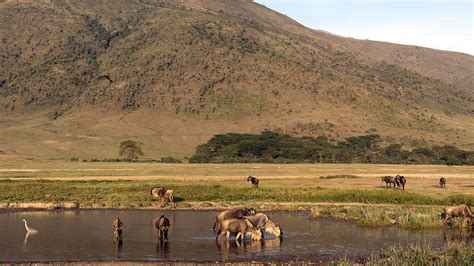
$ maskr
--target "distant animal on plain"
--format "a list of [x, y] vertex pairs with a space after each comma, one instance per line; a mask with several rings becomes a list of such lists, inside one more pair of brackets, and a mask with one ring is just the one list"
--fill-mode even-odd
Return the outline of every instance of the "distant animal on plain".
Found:
[[259, 184], [259, 179], [255, 177], [252, 176], [248, 176], [247, 181], [247, 182], [251, 182], [252, 186], [256, 188], [258, 188]]
[[446, 179], [445, 177], [441, 177], [439, 181], [440, 188], [446, 188]]
[[381, 176], [381, 181], [386, 183], [386, 188], [391, 188], [393, 184], [393, 188], [395, 188], [396, 184], [395, 178], [391, 176], [383, 176], [382, 178]]
[[28, 234], [29, 233], [38, 233], [38, 230], [34, 229], [35, 228], [28, 227], [27, 222], [24, 218], [22, 221], [24, 222], [25, 228]]
[[218, 230], [222, 221], [228, 219], [236, 219], [243, 216], [248, 216], [255, 215], [256, 211], [252, 208], [233, 208], [235, 209], [225, 210], [216, 215], [216, 219], [213, 228], [214, 231]]
[[112, 227], [113, 225], [113, 230], [114, 236], [116, 240], [122, 240], [123, 238], [123, 232], [124, 226], [122, 221], [117, 217], [113, 222]]
[[161, 215], [156, 222], [155, 225], [158, 231], [158, 238], [160, 241], [167, 240], [168, 238], [168, 231], [170, 227], [170, 221], [165, 215]]
[[395, 182], [398, 188], [400, 188], [400, 186], [401, 186], [403, 190], [404, 190], [406, 182], [406, 178], [403, 176], [397, 175], [395, 178]]
[[167, 203], [169, 202], [173, 204], [173, 206], [176, 206], [176, 204], [173, 190], [166, 189], [163, 187], [155, 187], [150, 190], [152, 197], [156, 198], [160, 198], [162, 203]]
[[459, 205], [446, 208], [442, 214], [443, 222], [443, 224], [447, 224], [449, 220], [450, 220], [457, 217], [461, 217], [466, 221], [470, 222], [471, 226], [474, 226], [473, 221], [474, 223], [474, 217], [469, 207], [470, 206], [464, 205], [466, 204], [463, 204]]
[[222, 221], [216, 236], [217, 241], [222, 235], [226, 234], [226, 239], [228, 240], [231, 234], [235, 234], [235, 239], [237, 242], [240, 238], [241, 242], [242, 242], [246, 236], [250, 236], [251, 240], [262, 240], [262, 232], [253, 226], [253, 225], [247, 218], [242, 217], [235, 219], [227, 219]]

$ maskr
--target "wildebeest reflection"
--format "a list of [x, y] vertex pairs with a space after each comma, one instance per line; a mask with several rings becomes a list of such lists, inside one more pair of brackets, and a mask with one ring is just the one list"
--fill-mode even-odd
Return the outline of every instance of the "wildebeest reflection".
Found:
[[454, 245], [458, 245], [460, 244], [470, 246], [474, 246], [474, 230], [463, 230], [445, 229], [447, 230], [443, 230], [443, 238], [447, 246], [450, 247]]
[[246, 256], [259, 256], [265, 253], [265, 251], [270, 251], [280, 249], [284, 238], [276, 238], [274, 239], [269, 239], [262, 241], [247, 241], [242, 243], [234, 241], [216, 241], [216, 245], [218, 250], [222, 255], [224, 260], [233, 257], [233, 255]]
[[158, 241], [156, 245], [156, 252], [160, 257], [165, 259], [169, 259], [170, 257], [171, 252], [170, 251], [170, 247], [168, 241]]

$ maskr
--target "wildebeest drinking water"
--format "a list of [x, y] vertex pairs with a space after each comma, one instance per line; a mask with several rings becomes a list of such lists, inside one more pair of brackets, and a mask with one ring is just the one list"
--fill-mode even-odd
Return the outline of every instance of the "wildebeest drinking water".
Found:
[[259, 179], [255, 177], [252, 176], [248, 176], [247, 181], [247, 182], [251, 182], [252, 186], [256, 188], [258, 188], [259, 183]]
[[252, 240], [261, 240], [262, 236], [262, 232], [253, 226], [253, 225], [246, 217], [242, 217], [235, 219], [227, 219], [222, 221], [219, 228], [216, 237], [217, 241], [222, 235], [226, 234], [226, 239], [229, 239], [231, 234], [235, 234], [235, 241], [239, 240], [243, 241], [246, 236], [250, 236]]
[[170, 220], [166, 217], [163, 215], [161, 215], [156, 222], [155, 225], [158, 231], [158, 238], [160, 241], [167, 240], [168, 238], [168, 232], [170, 225]]
[[446, 179], [445, 177], [441, 177], [439, 181], [439, 184], [441, 188], [446, 188]]
[[280, 237], [283, 233], [281, 229], [280, 225], [274, 223], [266, 214], [262, 213], [257, 213], [256, 215], [250, 216], [243, 216], [246, 218], [258, 229], [260, 230], [264, 230], [268, 233], [273, 235], [276, 237]]
[[124, 226], [122, 221], [118, 218], [116, 218], [113, 222], [113, 230], [115, 239], [121, 241], [123, 237], [123, 230]]
[[460, 205], [446, 208], [442, 214], [443, 222], [443, 224], [446, 224], [450, 220], [457, 217], [463, 217], [465, 221], [469, 222], [471, 226], [474, 226], [473, 221], [474, 223], [474, 217], [470, 209], [467, 205], [464, 204]]
[[228, 219], [236, 219], [240, 217], [245, 216], [255, 215], [256, 211], [252, 208], [233, 208], [235, 209], [225, 210], [219, 213], [216, 217], [215, 224], [214, 222], [213, 230], [218, 230], [222, 221]]
[[156, 188], [152, 188], [150, 192], [151, 194], [154, 198], [160, 198], [162, 203], [172, 202], [173, 206], [176, 206], [175, 198], [174, 197], [174, 193], [172, 190], [166, 189], [163, 187], [154, 187]]

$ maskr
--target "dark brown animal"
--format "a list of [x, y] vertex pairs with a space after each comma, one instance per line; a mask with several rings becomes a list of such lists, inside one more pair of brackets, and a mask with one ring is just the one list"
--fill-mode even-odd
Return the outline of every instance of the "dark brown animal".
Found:
[[172, 190], [166, 189], [163, 187], [154, 187], [156, 188], [152, 188], [150, 192], [153, 198], [160, 198], [162, 203], [167, 203], [169, 202], [173, 204], [173, 206], [176, 206], [175, 198], [174, 197], [174, 193]]
[[391, 188], [393, 183], [393, 188], [395, 188], [396, 184], [395, 178], [394, 178], [390, 176], [383, 176], [382, 178], [381, 176], [381, 181], [386, 183], [386, 188]]
[[406, 178], [403, 176], [397, 175], [395, 178], [395, 182], [399, 189], [400, 187], [401, 186], [403, 190], [404, 190], [406, 182]]
[[113, 230], [114, 236], [116, 240], [122, 240], [123, 238], [123, 232], [124, 226], [122, 221], [118, 218], [116, 218], [113, 222]]
[[471, 223], [471, 227], [473, 225], [474, 217], [470, 209], [467, 205], [463, 204], [461, 205], [446, 208], [443, 213], [442, 218], [444, 218], [443, 223], [444, 224], [448, 223], [448, 221], [454, 218], [458, 217], [462, 217], [467, 221]]
[[439, 181], [440, 187], [441, 188], [446, 188], [446, 179], [445, 177], [441, 177]]
[[219, 213], [216, 217], [216, 219], [213, 228], [214, 231], [218, 230], [222, 221], [228, 219], [236, 219], [240, 217], [247, 216], [255, 215], [256, 211], [252, 208], [233, 208], [235, 209], [226, 210]]
[[252, 240], [262, 240], [262, 232], [253, 226], [253, 225], [247, 218], [241, 217], [236, 219], [227, 219], [222, 221], [216, 236], [217, 241], [222, 235], [226, 234], [226, 239], [228, 240], [231, 234], [235, 234], [235, 240], [237, 241], [240, 239], [242, 242], [248, 234]]
[[167, 240], [168, 238], [168, 231], [170, 227], [170, 220], [166, 217], [163, 215], [161, 215], [156, 222], [155, 225], [158, 231], [158, 238], [160, 241]]
[[256, 188], [258, 188], [259, 183], [259, 179], [255, 177], [252, 176], [248, 176], [247, 181], [247, 182], [251, 182], [252, 186]]

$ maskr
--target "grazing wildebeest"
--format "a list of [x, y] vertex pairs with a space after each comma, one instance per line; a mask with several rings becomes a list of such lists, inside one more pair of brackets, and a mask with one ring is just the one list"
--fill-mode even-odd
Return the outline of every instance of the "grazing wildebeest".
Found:
[[123, 237], [123, 230], [124, 226], [122, 221], [118, 218], [116, 218], [113, 222], [113, 231], [115, 239], [121, 241]]
[[167, 240], [168, 238], [168, 232], [170, 225], [170, 220], [166, 217], [163, 215], [161, 215], [156, 222], [155, 225], [158, 231], [158, 238], [160, 241]]
[[439, 181], [440, 187], [442, 188], [446, 188], [446, 179], [445, 177], [441, 177]]
[[252, 186], [256, 188], [258, 188], [259, 183], [259, 179], [255, 177], [252, 176], [248, 176], [247, 181], [247, 182], [251, 182]]
[[166, 189], [163, 187], [154, 187], [156, 188], [152, 188], [150, 192], [151, 194], [154, 198], [160, 198], [162, 203], [172, 202], [173, 206], [176, 206], [175, 198], [174, 197], [174, 193], [172, 190]]
[[463, 204], [461, 205], [446, 208], [441, 216], [444, 220], [443, 219], [443, 224], [445, 224], [451, 219], [458, 217], [462, 217], [466, 220], [471, 223], [471, 226], [473, 226], [474, 217], [470, 209], [467, 205]]
[[214, 222], [213, 230], [218, 230], [221, 222], [224, 220], [229, 219], [236, 219], [240, 217], [245, 216], [255, 215], [256, 211], [252, 208], [233, 208], [235, 209], [226, 210], [219, 213], [216, 217], [215, 224]]
[[396, 184], [395, 178], [394, 178], [390, 176], [383, 176], [382, 178], [381, 176], [381, 181], [386, 183], [386, 188], [391, 188], [391, 187], [393, 183], [393, 188], [395, 188]]
[[395, 183], [396, 183], [398, 188], [400, 188], [401, 185], [403, 190], [404, 190], [406, 182], [406, 178], [403, 176], [397, 175], [395, 178]]
[[222, 221], [216, 236], [217, 241], [222, 235], [226, 234], [226, 239], [228, 240], [231, 234], [235, 234], [235, 241], [239, 240], [243, 241], [246, 236], [250, 236], [252, 240], [262, 240], [262, 232], [253, 226], [253, 225], [248, 219], [243, 217], [240, 217], [236, 219], [227, 219]]
[[274, 223], [266, 214], [262, 213], [257, 213], [256, 215], [250, 216], [244, 216], [244, 218], [247, 218], [253, 225], [255, 227], [260, 230], [262, 229], [266, 232], [272, 234], [276, 237], [280, 237], [283, 233], [281, 229], [280, 225]]

